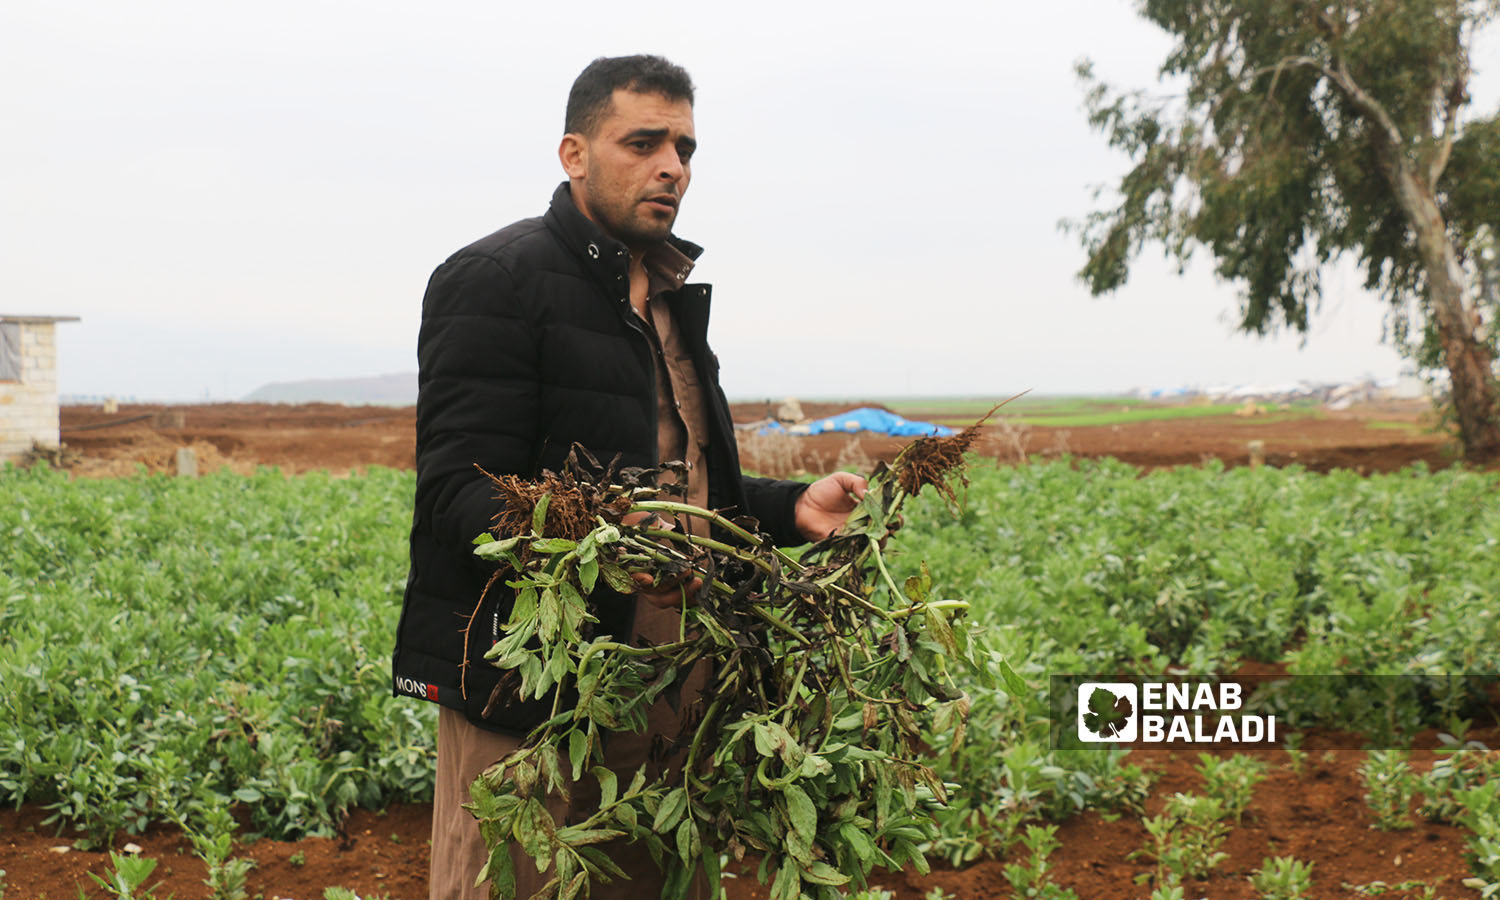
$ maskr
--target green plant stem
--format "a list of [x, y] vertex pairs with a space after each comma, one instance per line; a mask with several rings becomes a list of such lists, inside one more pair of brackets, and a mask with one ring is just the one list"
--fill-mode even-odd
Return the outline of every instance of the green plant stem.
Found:
[[902, 592], [896, 585], [885, 564], [879, 548], [877, 539], [872, 536], [867, 536], [870, 549], [878, 570], [886, 583], [894, 598], [899, 599], [908, 609], [914, 605]]
[[699, 750], [710, 726], [715, 720], [724, 701], [720, 698], [714, 700], [710, 705], [696, 731], [684, 764], [684, 773], [687, 778], [695, 782], [699, 781], [694, 774], [693, 770]]
[[970, 607], [968, 601], [956, 600], [941, 600], [917, 603], [903, 609], [891, 611], [890, 618], [894, 620], [904, 619], [917, 612], [923, 611], [929, 608], [943, 610], [949, 609], [966, 610]]
[[[642, 535], [682, 543], [693, 544], [721, 551], [742, 561], [755, 566], [768, 574], [773, 574], [773, 567], [762, 558], [756, 557], [712, 539], [683, 534], [676, 531], [660, 529], [641, 529]], [[891, 614], [838, 584], [823, 584], [827, 589], [871, 614], [887, 620], [893, 619]], [[655, 549], [638, 543], [631, 545], [650, 558], [663, 563], [680, 562]], [[807, 568], [797, 561], [791, 561], [797, 573], [801, 574]]]
[[631, 511], [667, 512], [677, 515], [688, 515], [705, 520], [724, 529], [749, 544], [758, 548], [764, 546], [765, 542], [762, 538], [725, 518], [716, 512], [676, 501], [644, 500], [632, 504]]
[[[703, 519], [728, 531], [747, 543], [757, 548], [763, 548], [768, 545], [765, 540], [715, 512], [686, 504], [672, 501], [644, 500], [635, 502], [630, 511], [660, 511], [692, 516]], [[799, 574], [806, 568], [804, 564], [781, 548], [770, 544], [771, 551], [786, 565]]]
[[589, 660], [598, 652], [604, 650], [634, 656], [648, 656], [659, 655], [686, 648], [692, 641], [681, 641], [675, 643], [643, 647], [636, 647], [626, 644], [615, 642], [599, 642], [590, 644], [580, 657], [575, 671], [581, 673]]

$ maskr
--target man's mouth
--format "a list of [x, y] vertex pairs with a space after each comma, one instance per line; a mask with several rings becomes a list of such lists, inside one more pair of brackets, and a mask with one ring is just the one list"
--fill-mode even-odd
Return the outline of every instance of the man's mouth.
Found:
[[678, 203], [678, 198], [672, 195], [659, 195], [646, 198], [645, 203], [656, 208], [664, 211], [673, 212], [677, 209]]

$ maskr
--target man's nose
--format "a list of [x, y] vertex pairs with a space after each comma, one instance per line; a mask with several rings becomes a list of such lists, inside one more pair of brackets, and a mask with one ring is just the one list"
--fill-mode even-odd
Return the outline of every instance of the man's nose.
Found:
[[675, 182], [681, 180], [685, 172], [685, 168], [677, 149], [671, 145], [663, 148], [658, 160], [659, 170], [658, 177], [664, 181]]

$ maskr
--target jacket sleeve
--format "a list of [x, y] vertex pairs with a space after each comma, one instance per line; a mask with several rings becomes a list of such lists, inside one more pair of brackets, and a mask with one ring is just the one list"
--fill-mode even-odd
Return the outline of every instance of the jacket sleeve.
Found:
[[808, 487], [808, 483], [743, 476], [742, 480], [750, 513], [760, 522], [762, 529], [780, 546], [786, 547], [797, 546], [809, 542], [795, 527], [794, 509], [797, 501]]
[[495, 474], [527, 472], [530, 466], [539, 412], [539, 377], [536, 344], [529, 321], [519, 303], [513, 276], [494, 260], [483, 255], [452, 258], [434, 272], [425, 295], [418, 342], [419, 386], [417, 418], [417, 516], [430, 515], [434, 537], [445, 543], [467, 544], [489, 527], [499, 507], [488, 479], [475, 469], [476, 464]]

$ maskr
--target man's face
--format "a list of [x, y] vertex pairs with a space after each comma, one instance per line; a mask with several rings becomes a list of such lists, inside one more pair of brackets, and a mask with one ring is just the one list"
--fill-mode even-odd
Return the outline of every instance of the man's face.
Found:
[[592, 135], [566, 134], [559, 154], [573, 186], [573, 196], [581, 211], [614, 237], [635, 250], [661, 243], [668, 237], [690, 180], [690, 159], [695, 148], [692, 105], [686, 100], [669, 100], [662, 95], [617, 89], [613, 92], [612, 107]]

